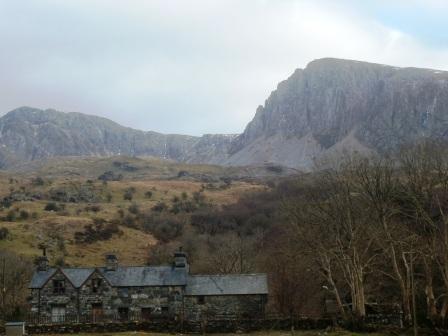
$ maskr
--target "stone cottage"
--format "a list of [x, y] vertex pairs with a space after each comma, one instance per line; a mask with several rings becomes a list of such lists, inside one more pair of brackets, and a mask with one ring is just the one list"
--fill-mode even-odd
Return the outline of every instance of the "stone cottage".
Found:
[[105, 267], [79, 268], [49, 268], [47, 256], [40, 257], [38, 265], [30, 283], [31, 295], [31, 315], [36, 323], [53, 323], [82, 321], [131, 320], [146, 320], [160, 318], [183, 320], [221, 319], [230, 318], [257, 318], [263, 316], [268, 293], [267, 275], [263, 274], [190, 275], [186, 253], [179, 251], [175, 253], [172, 265], [166, 266], [120, 266], [116, 256], [112, 254], [106, 256]]

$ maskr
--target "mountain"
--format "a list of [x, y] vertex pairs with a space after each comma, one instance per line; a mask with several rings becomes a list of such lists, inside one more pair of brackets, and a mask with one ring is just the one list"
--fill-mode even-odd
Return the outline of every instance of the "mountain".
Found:
[[425, 137], [446, 139], [448, 135], [448, 72], [427, 69], [401, 68], [355, 61], [326, 58], [311, 62], [305, 69], [298, 69], [286, 80], [281, 82], [262, 106], [258, 107], [254, 118], [241, 135], [206, 135], [199, 137], [180, 135], [167, 135], [154, 132], [146, 132], [124, 127], [107, 119], [78, 113], [67, 113], [23, 107], [10, 112], [0, 118], [0, 167], [6, 168], [22, 162], [57, 156], [110, 156], [115, 155], [138, 156], [151, 156], [189, 163], [203, 163], [239, 166], [279, 165], [306, 170], [311, 169], [315, 163], [329, 157], [338, 157], [344, 152], [383, 153]]
[[65, 113], [52, 110], [42, 110], [26, 107], [22, 107], [8, 113], [0, 119], [0, 165], [4, 168], [25, 161], [30, 161], [57, 156], [111, 156], [115, 155], [138, 156], [151, 156], [185, 162], [213, 162], [223, 161], [222, 154], [228, 152], [234, 136], [230, 135], [206, 135], [202, 137], [197, 137], [182, 135], [167, 135], [154, 132], [145, 132], [124, 127], [107, 119], [78, 113]]
[[372, 152], [383, 153], [397, 148], [401, 145], [413, 142], [423, 137], [448, 138], [448, 72], [413, 68], [400, 68], [362, 62], [327, 58], [313, 61], [304, 69], [298, 69], [286, 80], [280, 83], [277, 88], [266, 101], [264, 106], [258, 107], [255, 117], [248, 125], [243, 133], [234, 140], [227, 163], [240, 165], [270, 162], [294, 167], [309, 168], [320, 159], [346, 151], [367, 153]]

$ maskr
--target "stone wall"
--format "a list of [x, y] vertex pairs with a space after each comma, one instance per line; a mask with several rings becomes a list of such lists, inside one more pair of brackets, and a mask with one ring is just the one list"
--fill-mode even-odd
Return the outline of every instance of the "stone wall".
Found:
[[[38, 314], [39, 312], [42, 317], [51, 318], [52, 310], [53, 306], [65, 306], [66, 314], [71, 314], [75, 315], [77, 312], [77, 296], [78, 298], [77, 290], [65, 277], [61, 272], [57, 272], [45, 285], [42, 289], [33, 289], [31, 293], [31, 298], [32, 312]], [[60, 294], [55, 294], [53, 287], [53, 280], [65, 281], [65, 292]]]
[[153, 311], [153, 314], [158, 315], [164, 315], [175, 316], [181, 313], [182, 307], [183, 288], [180, 286], [164, 286], [160, 287], [139, 287], [117, 288], [113, 289], [118, 293], [113, 299], [111, 306], [114, 310], [120, 307], [129, 307], [131, 312], [141, 312], [141, 308], [148, 308]]
[[293, 323], [295, 329], [299, 330], [324, 329], [332, 325], [332, 321], [327, 319], [303, 319], [292, 321], [289, 319], [264, 319], [242, 320], [218, 320], [196, 321], [177, 321], [160, 319], [156, 319], [151, 321], [141, 322], [114, 323], [80, 324], [50, 325], [45, 325], [27, 326], [27, 334], [38, 334], [89, 333], [137, 331], [168, 332], [210, 333], [232, 333], [240, 331], [246, 332], [264, 330], [290, 330]]
[[[52, 308], [55, 306], [65, 306], [65, 317], [66, 321], [84, 321], [93, 315], [93, 306], [97, 307], [96, 313], [99, 314], [99, 319], [102, 315], [112, 317], [118, 314], [120, 309], [127, 309], [130, 316], [139, 316], [143, 309], [152, 315], [161, 315], [175, 317], [181, 315], [183, 306], [182, 299], [184, 290], [182, 286], [135, 287], [112, 287], [102, 275], [97, 272], [93, 273], [87, 281], [78, 289], [74, 288], [72, 284], [67, 280], [63, 274], [59, 272], [52, 277], [50, 281], [41, 289], [33, 289], [31, 293], [31, 312], [35, 321], [47, 322], [51, 321]], [[53, 280], [65, 280], [65, 292], [61, 294], [55, 294], [53, 287]], [[94, 286], [95, 281], [101, 280], [99, 286]]]
[[265, 304], [267, 299], [265, 295], [219, 295], [215, 296], [184, 296], [184, 302], [185, 318], [189, 320], [220, 319], [230, 319], [261, 318], [264, 316]]
[[[95, 271], [85, 283], [81, 287], [79, 290], [80, 311], [80, 315], [88, 315], [92, 314], [92, 306], [96, 304], [101, 304], [103, 310], [105, 314], [113, 314], [115, 311], [112, 305], [113, 299], [117, 294], [115, 288], [111, 287], [109, 283], [105, 280], [103, 276], [96, 271]], [[94, 282], [100, 280], [100, 283], [94, 292]]]

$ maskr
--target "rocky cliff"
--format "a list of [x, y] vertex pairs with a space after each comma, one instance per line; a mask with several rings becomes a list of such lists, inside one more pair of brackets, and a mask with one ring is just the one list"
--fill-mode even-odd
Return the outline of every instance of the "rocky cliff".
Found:
[[116, 155], [139, 156], [151, 156], [179, 161], [192, 162], [217, 162], [223, 160], [222, 153], [228, 152], [234, 136], [218, 135], [199, 137], [180, 135], [167, 135], [154, 132], [145, 132], [121, 126], [107, 119], [78, 113], [65, 113], [52, 110], [42, 110], [26, 107], [22, 107], [8, 113], [0, 119], [0, 165], [4, 168], [22, 162], [57, 156], [109, 156]]
[[304, 69], [298, 69], [286, 80], [281, 82], [262, 106], [258, 107], [255, 116], [241, 135], [206, 135], [199, 137], [180, 135], [167, 135], [154, 132], [145, 132], [123, 127], [107, 119], [76, 113], [67, 113], [23, 107], [10, 112], [0, 119], [0, 167], [7, 167], [21, 162], [56, 156], [105, 156], [116, 155], [139, 156], [152, 156], [190, 163], [206, 163], [228, 165], [258, 165], [273, 164], [308, 170], [318, 161], [330, 156], [337, 157], [346, 151], [367, 153], [372, 152], [382, 153], [425, 137], [448, 138], [448, 72], [424, 69], [394, 67], [355, 61], [332, 59], [321, 59], [312, 62]]
[[329, 155], [336, 155], [345, 151], [374, 152], [382, 153], [423, 137], [448, 137], [448, 72], [424, 69], [408, 68], [400, 68], [362, 62], [334, 59], [322, 59], [311, 62], [305, 69], [298, 69], [272, 93], [263, 106], [259, 107], [253, 120], [249, 123], [244, 132], [233, 142], [227, 163], [240, 165], [270, 162], [296, 167], [309, 168], [319, 159]]

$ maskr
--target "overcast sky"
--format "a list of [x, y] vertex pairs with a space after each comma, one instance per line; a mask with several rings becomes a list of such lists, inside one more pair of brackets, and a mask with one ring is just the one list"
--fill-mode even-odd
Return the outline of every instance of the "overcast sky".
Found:
[[124, 125], [144, 130], [199, 135], [206, 133], [240, 133], [252, 118], [258, 105], [262, 104], [280, 80], [286, 79], [297, 68], [302, 68], [313, 59], [325, 57], [347, 58], [403, 66], [415, 66], [448, 70], [448, 0], [440, 0], [180, 0], [0, 0], [0, 115], [23, 105], [67, 111], [75, 111], [107, 117]]

